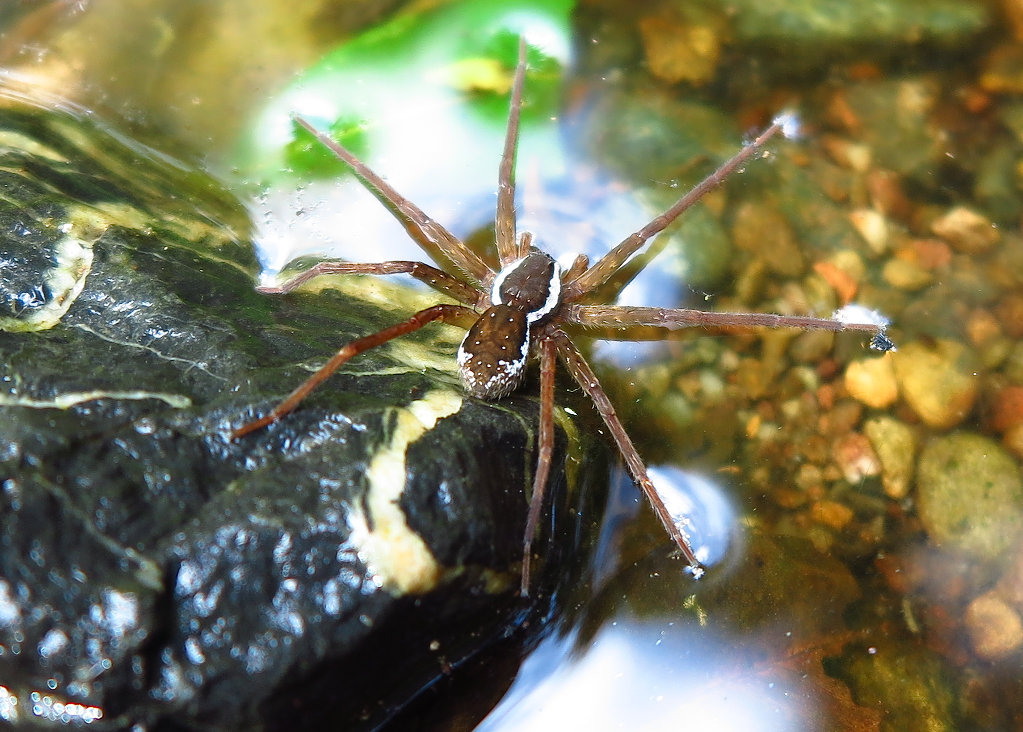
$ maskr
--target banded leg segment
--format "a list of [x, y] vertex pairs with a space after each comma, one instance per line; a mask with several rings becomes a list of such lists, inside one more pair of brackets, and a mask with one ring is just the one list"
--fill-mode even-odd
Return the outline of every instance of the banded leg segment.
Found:
[[573, 377], [593, 402], [614, 440], [634, 481], [640, 488], [669, 535], [675, 542], [688, 563], [695, 570], [700, 570], [701, 566], [690, 544], [687, 534], [678, 525], [685, 521], [684, 517], [674, 518], [667, 508], [649, 476], [645, 465], [619, 419], [613, 406], [590, 367], [568, 336], [561, 329], [551, 328], [550, 337], [554, 342], [559, 356]]
[[474, 320], [477, 316], [473, 310], [459, 305], [442, 304], [419, 311], [406, 320], [365, 337], [354, 340], [343, 347], [322, 367], [298, 387], [283, 401], [269, 413], [263, 417], [248, 423], [233, 431], [231, 438], [236, 439], [271, 424], [290, 412], [309, 394], [328, 378], [341, 366], [356, 356], [400, 336], [411, 333], [434, 321], [463, 325], [469, 320]]
[[502, 268], [528, 253], [528, 246], [524, 249], [517, 244], [515, 235], [516, 223], [514, 204], [515, 190], [515, 167], [524, 80], [526, 68], [526, 42], [524, 37], [520, 37], [517, 65], [512, 88], [508, 121], [503, 152], [499, 168], [498, 197], [495, 221], [495, 238], [501, 266]]
[[263, 294], [285, 294], [291, 292], [310, 280], [321, 275], [378, 275], [407, 274], [437, 290], [445, 293], [467, 305], [486, 305], [478, 291], [473, 287], [437, 268], [421, 262], [399, 260], [373, 263], [358, 263], [342, 261], [324, 261], [316, 264], [280, 285], [256, 287], [257, 291]]
[[524, 597], [528, 596], [531, 575], [532, 545], [541, 513], [552, 462], [554, 437], [553, 413], [556, 358], [557, 353], [555, 344], [549, 337], [542, 337], [538, 343], [540, 366], [540, 416], [537, 443], [539, 449], [523, 543], [523, 555], [520, 594]]
[[[567, 321], [590, 327], [601, 327], [619, 331], [636, 326], [647, 326], [673, 330], [691, 327], [752, 327], [795, 328], [839, 332], [849, 330], [871, 332], [883, 331], [885, 327], [874, 320], [858, 322], [809, 316], [766, 313], [736, 313], [694, 310], [690, 309], [668, 309], [648, 307], [589, 305], [572, 304], [565, 307]], [[600, 335], [607, 339], [615, 339], [615, 332]], [[632, 340], [624, 330], [620, 335], [622, 340]]]

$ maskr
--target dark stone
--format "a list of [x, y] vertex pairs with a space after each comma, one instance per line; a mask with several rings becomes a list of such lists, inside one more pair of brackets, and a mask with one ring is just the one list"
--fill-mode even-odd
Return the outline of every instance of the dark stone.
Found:
[[[564, 473], [565, 443], [559, 431], [551, 488], [557, 524], [578, 524], [534, 546], [546, 560], [536, 583], [547, 606], [517, 598], [522, 533], [535, 458], [536, 387], [494, 404], [466, 398], [454, 374], [455, 331], [436, 326], [360, 356], [280, 423], [232, 442], [229, 432], [270, 408], [346, 341], [397, 321], [408, 292], [395, 286], [396, 311], [382, 311], [358, 297], [358, 286], [275, 298], [253, 292], [255, 265], [241, 208], [208, 179], [152, 156], [68, 115], [6, 110], [0, 112], [5, 194], [0, 201], [0, 292], [5, 297], [0, 324], [0, 719], [33, 726], [91, 719], [95, 729], [123, 729], [135, 724], [161, 729], [368, 728], [386, 722], [429, 686], [490, 644], [506, 638], [532, 613], [548, 610], [558, 583], [577, 581], [585, 552], [574, 551], [599, 510], [568, 511]], [[604, 473], [602, 458], [578, 470], [579, 486]], [[21, 151], [15, 143], [30, 136], [55, 152]]]

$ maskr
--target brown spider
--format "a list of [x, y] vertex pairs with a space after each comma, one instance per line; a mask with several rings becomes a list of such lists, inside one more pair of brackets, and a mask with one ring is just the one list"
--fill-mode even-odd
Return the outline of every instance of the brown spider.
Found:
[[395, 216], [408, 233], [443, 270], [414, 260], [371, 263], [323, 261], [279, 286], [259, 288], [263, 293], [287, 293], [320, 274], [408, 274], [464, 304], [439, 304], [417, 312], [407, 320], [347, 344], [267, 415], [233, 431], [235, 439], [279, 420], [350, 358], [437, 320], [468, 328], [456, 358], [465, 389], [476, 398], [496, 400], [510, 393], [522, 383], [530, 354], [538, 354], [540, 365], [540, 408], [537, 464], [524, 536], [521, 593], [527, 596], [530, 579], [531, 545], [540, 515], [552, 460], [555, 364], [559, 357], [599, 412], [632, 475], [696, 577], [704, 572], [686, 534], [687, 517], [671, 515], [651, 480], [643, 462], [589, 364], [561, 326], [567, 324], [624, 330], [636, 325], [670, 330], [693, 326], [773, 326], [840, 331], [849, 329], [874, 332], [871, 346], [881, 351], [894, 348], [884, 333], [886, 322], [868, 311], [853, 310], [832, 319], [755, 313], [727, 313], [587, 303], [590, 296], [613, 280], [615, 294], [649, 261], [643, 257], [638, 268], [630, 259], [649, 240], [737, 168], [752, 158], [784, 125], [780, 118], [658, 217], [622, 241], [592, 266], [582, 254], [565, 271], [550, 255], [531, 246], [532, 235], [526, 231], [517, 237], [514, 204], [514, 169], [526, 60], [526, 45], [523, 38], [513, 82], [507, 130], [499, 174], [495, 230], [500, 266], [497, 270], [393, 188], [345, 148], [300, 117], [294, 119], [354, 170], [360, 180]]

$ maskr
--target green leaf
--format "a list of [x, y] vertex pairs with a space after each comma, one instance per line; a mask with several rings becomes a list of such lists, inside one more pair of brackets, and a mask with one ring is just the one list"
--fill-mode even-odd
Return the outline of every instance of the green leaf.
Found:
[[423, 11], [408, 11], [348, 41], [324, 57], [268, 105], [243, 143], [238, 167], [246, 177], [271, 185], [277, 182], [334, 177], [345, 170], [345, 166], [332, 160], [329, 151], [318, 150], [311, 136], [291, 123], [294, 113], [304, 116], [368, 162], [386, 157], [391, 173], [395, 165], [418, 164], [405, 158], [418, 148], [428, 153], [422, 165], [437, 165], [436, 148], [452, 141], [462, 149], [446, 150], [456, 167], [464, 161], [487, 160], [493, 180], [508, 112], [508, 97], [517, 57], [518, 38], [523, 34], [529, 44], [529, 65], [522, 119], [522, 143], [545, 148], [544, 156], [558, 155], [552, 120], [557, 116], [560, 83], [569, 48], [569, 18], [575, 0], [466, 0]]

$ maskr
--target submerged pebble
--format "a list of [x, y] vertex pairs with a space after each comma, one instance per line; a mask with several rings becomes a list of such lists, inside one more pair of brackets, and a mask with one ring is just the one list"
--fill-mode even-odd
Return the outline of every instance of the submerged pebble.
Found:
[[958, 433], [934, 439], [925, 446], [917, 467], [917, 504], [920, 518], [930, 538], [937, 544], [948, 545], [981, 559], [996, 560], [1013, 544], [1023, 525], [1023, 484], [1016, 461], [997, 443], [981, 435], [970, 433]]
[[880, 254], [888, 249], [889, 229], [887, 220], [883, 214], [873, 209], [865, 208], [855, 210], [849, 213], [850, 222], [874, 253]]
[[[944, 682], [945, 672], [943, 661], [937, 653], [921, 645], [912, 645], [894, 640], [884, 640], [867, 652], [847, 655], [838, 665], [840, 676], [847, 678], [855, 699], [870, 700], [870, 705], [885, 710], [884, 726], [863, 729], [904, 730], [935, 732], [951, 732], [956, 728], [950, 723], [957, 700], [954, 691]], [[842, 729], [857, 729], [853, 724]]]
[[895, 376], [901, 395], [923, 422], [936, 429], [948, 429], [962, 422], [971, 411], [978, 395], [979, 379], [974, 367], [971, 355], [963, 344], [950, 340], [938, 340], [932, 345], [919, 341], [909, 342], [892, 354]]
[[884, 408], [894, 403], [898, 397], [898, 389], [891, 358], [874, 356], [850, 362], [846, 368], [844, 377], [846, 389], [853, 398], [867, 406], [875, 408]]
[[811, 505], [810, 514], [815, 521], [835, 530], [842, 530], [854, 517], [854, 512], [847, 506], [834, 500], [822, 500]]
[[1011, 428], [1003, 435], [1003, 442], [1006, 448], [1020, 459], [1023, 459], [1023, 424]]
[[1023, 424], [1023, 386], [1010, 385], [998, 390], [992, 402], [990, 421], [991, 428], [997, 432], [1006, 432], [1019, 425]]
[[994, 593], [990, 592], [975, 598], [966, 609], [964, 623], [972, 646], [977, 655], [986, 660], [998, 660], [1011, 654], [1023, 644], [1023, 622], [1018, 612]]
[[866, 478], [881, 474], [882, 465], [868, 438], [857, 432], [850, 432], [836, 440], [833, 447], [834, 461], [841, 471], [844, 478], [851, 484], [858, 484]]
[[805, 267], [805, 256], [791, 225], [782, 213], [765, 203], [744, 202], [735, 211], [732, 234], [737, 247], [750, 252], [763, 259], [771, 272], [786, 277], [794, 277], [801, 274]]
[[969, 254], [976, 254], [986, 252], [1001, 239], [1000, 233], [991, 220], [966, 207], [958, 206], [953, 208], [932, 223], [932, 232], [950, 243], [954, 249]]
[[881, 463], [882, 469], [882, 484], [886, 495], [894, 499], [904, 498], [908, 494], [914, 473], [917, 438], [915, 431], [909, 426], [889, 416], [880, 416], [866, 421], [863, 428]]
[[669, 10], [665, 8], [639, 19], [638, 24], [648, 67], [653, 75], [670, 83], [685, 81], [701, 85], [712, 80], [717, 70], [721, 47], [724, 20], [721, 16], [706, 10], [700, 5], [679, 4], [676, 8]]
[[898, 258], [894, 258], [887, 261], [883, 267], [882, 276], [886, 283], [897, 289], [910, 292], [919, 290], [931, 284], [934, 279], [933, 274], [923, 267], [919, 263]]

